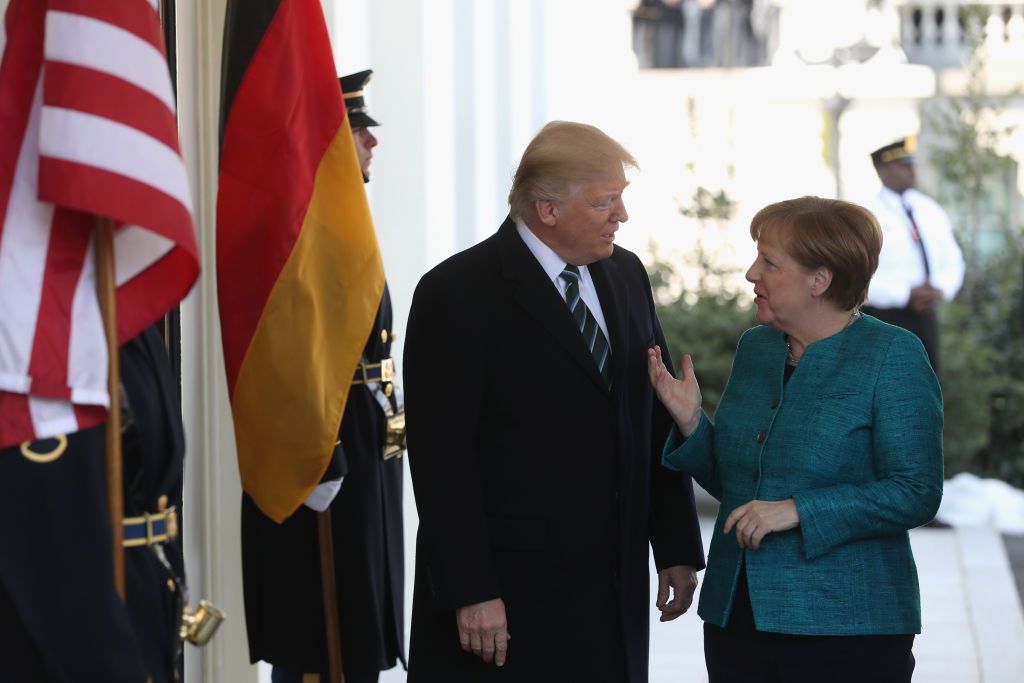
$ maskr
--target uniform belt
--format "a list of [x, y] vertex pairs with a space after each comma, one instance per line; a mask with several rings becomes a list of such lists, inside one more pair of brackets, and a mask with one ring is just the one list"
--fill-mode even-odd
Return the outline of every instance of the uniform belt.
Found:
[[360, 363], [355, 370], [353, 381], [354, 385], [366, 384], [374, 382], [392, 382], [394, 379], [394, 364], [392, 358], [386, 358], [378, 363]]
[[177, 537], [178, 531], [176, 508], [172, 507], [164, 511], [156, 513], [146, 513], [141, 516], [123, 518], [124, 534], [123, 547], [135, 547], [148, 546], [169, 541]]

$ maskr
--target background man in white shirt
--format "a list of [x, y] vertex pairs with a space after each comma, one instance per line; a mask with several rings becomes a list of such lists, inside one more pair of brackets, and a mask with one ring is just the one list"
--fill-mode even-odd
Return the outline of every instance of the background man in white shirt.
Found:
[[951, 300], [959, 291], [964, 275], [964, 259], [954, 236], [948, 215], [932, 198], [915, 189], [916, 176], [914, 162], [917, 138], [910, 136], [880, 148], [870, 155], [883, 186], [868, 207], [876, 214], [883, 232], [883, 243], [878, 268], [870, 284], [867, 304], [863, 311], [884, 321], [912, 331], [922, 340], [935, 371], [939, 368], [938, 324], [936, 309], [941, 302]]

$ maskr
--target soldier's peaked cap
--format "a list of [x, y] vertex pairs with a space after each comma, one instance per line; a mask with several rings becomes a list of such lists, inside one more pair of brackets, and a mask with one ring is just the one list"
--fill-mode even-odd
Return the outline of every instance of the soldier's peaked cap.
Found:
[[917, 146], [917, 140], [916, 136], [908, 136], [884, 146], [871, 153], [871, 159], [876, 166], [895, 161], [913, 161]]
[[339, 80], [350, 122], [352, 128], [360, 127], [379, 126], [380, 124], [367, 113], [363, 90], [370, 80], [373, 73], [370, 69], [343, 76]]

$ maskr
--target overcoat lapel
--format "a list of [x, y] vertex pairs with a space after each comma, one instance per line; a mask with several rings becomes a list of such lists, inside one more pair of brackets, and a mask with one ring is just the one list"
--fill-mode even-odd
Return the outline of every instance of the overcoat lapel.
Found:
[[498, 236], [502, 273], [514, 286], [513, 298], [532, 317], [553, 336], [566, 352], [588, 375], [600, 388], [605, 389], [605, 383], [565, 303], [539, 263], [516, 232], [515, 223], [507, 218], [499, 229]]
[[588, 267], [594, 282], [610, 337], [612, 380], [612, 393], [623, 387], [622, 377], [626, 366], [625, 359], [629, 351], [626, 334], [629, 309], [629, 300], [623, 293], [622, 288], [614, 285], [622, 280], [618, 265], [609, 258], [588, 265]]

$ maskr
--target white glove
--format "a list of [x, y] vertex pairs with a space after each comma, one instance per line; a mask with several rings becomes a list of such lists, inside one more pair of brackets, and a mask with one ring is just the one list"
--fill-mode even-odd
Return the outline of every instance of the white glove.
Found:
[[320, 484], [312, 491], [303, 504], [308, 507], [318, 512], [322, 512], [326, 510], [340, 491], [344, 477], [335, 480], [331, 480]]

